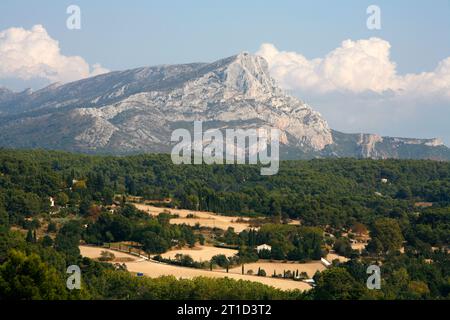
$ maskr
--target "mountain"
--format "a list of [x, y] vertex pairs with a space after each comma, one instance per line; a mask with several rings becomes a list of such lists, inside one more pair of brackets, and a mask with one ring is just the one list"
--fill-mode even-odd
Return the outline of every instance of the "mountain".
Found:
[[205, 128], [241, 128], [274, 127], [281, 130], [281, 153], [284, 158], [340, 157], [401, 158], [430, 158], [440, 160], [450, 160], [450, 150], [436, 140], [407, 139], [383, 137], [367, 134], [345, 134], [332, 130], [318, 112], [300, 100], [285, 93], [276, 84], [269, 74], [267, 62], [261, 57], [243, 53], [211, 63], [198, 63], [179, 65], [168, 65], [113, 72], [63, 85], [55, 84], [35, 92], [28, 90], [17, 94], [4, 89], [0, 89], [0, 147], [60, 149], [79, 152], [124, 154], [143, 152], [169, 152], [171, 148], [170, 139], [172, 131], [177, 128], [191, 128], [194, 120], [202, 120]]

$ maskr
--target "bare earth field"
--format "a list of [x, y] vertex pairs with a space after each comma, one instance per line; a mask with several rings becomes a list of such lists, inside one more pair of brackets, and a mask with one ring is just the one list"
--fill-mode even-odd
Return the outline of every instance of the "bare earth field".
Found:
[[344, 263], [348, 261], [349, 259], [343, 256], [339, 255], [335, 253], [329, 253], [326, 258], [329, 262], [331, 262], [336, 259], [340, 261], [338, 262]]
[[[320, 261], [316, 261], [305, 263], [286, 262], [286, 263], [279, 262], [261, 261], [244, 265], [244, 271], [246, 274], [248, 270], [252, 270], [256, 274], [259, 268], [263, 269], [269, 277], [275, 272], [282, 275], [284, 270], [294, 272], [299, 271], [299, 273], [306, 272], [310, 278], [318, 271], [323, 271], [325, 268]], [[239, 266], [229, 270], [230, 273], [241, 274], [242, 270], [242, 266]]]
[[[248, 221], [249, 217], [228, 216], [224, 216], [209, 212], [197, 211], [182, 209], [170, 209], [135, 203], [133, 204], [136, 208], [149, 214], [155, 216], [166, 210], [172, 214], [176, 214], [180, 217], [169, 220], [171, 224], [185, 224], [191, 226], [195, 226], [197, 223], [201, 226], [226, 230], [230, 227], [234, 228], [235, 232], [241, 232], [251, 226], [245, 222], [236, 222], [238, 219]], [[194, 214], [194, 218], [187, 218], [189, 214]]]
[[169, 251], [161, 255], [164, 258], [169, 259], [174, 259], [177, 254], [190, 255], [196, 262], [210, 261], [213, 256], [222, 254], [227, 257], [231, 257], [237, 254], [238, 250], [229, 249], [223, 248], [219, 248], [208, 246], [197, 246], [194, 248], [186, 248], [175, 250]]
[[[304, 291], [312, 289], [309, 285], [303, 282], [281, 279], [277, 279], [269, 277], [261, 277], [249, 275], [244, 275], [236, 273], [227, 273], [223, 271], [213, 271], [181, 267], [164, 264], [137, 258], [131, 255], [109, 250], [105, 250], [111, 252], [117, 257], [122, 257], [126, 256], [136, 259], [131, 262], [124, 262], [128, 270], [132, 273], [142, 273], [147, 276], [153, 278], [170, 275], [179, 278], [189, 279], [199, 277], [221, 278], [226, 277], [237, 280], [243, 280], [257, 282], [283, 290], [292, 290], [296, 289]], [[81, 255], [89, 258], [96, 259], [100, 256], [101, 251], [106, 251], [102, 248], [84, 246], [80, 246]]]

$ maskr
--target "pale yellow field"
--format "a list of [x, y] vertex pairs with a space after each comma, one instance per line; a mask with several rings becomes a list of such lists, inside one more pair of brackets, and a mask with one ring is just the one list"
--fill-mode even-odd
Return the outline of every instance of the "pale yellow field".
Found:
[[367, 243], [352, 243], [351, 245], [352, 249], [356, 250], [361, 251], [366, 248]]
[[231, 257], [237, 254], [238, 250], [229, 249], [223, 248], [219, 248], [208, 246], [197, 246], [194, 248], [187, 248], [169, 251], [161, 255], [164, 258], [169, 259], [174, 259], [177, 254], [190, 255], [195, 261], [199, 262], [210, 261], [213, 256], [222, 254], [227, 257]]
[[126, 259], [130, 259], [133, 261], [144, 260], [139, 257], [118, 251], [97, 247], [87, 246], [80, 246], [81, 255], [87, 257], [94, 259], [99, 258], [102, 251], [112, 252], [117, 260]]
[[[133, 204], [136, 208], [149, 214], [155, 217], [165, 210], [166, 210], [172, 214], [176, 214], [180, 216], [177, 218], [171, 219], [170, 224], [185, 224], [191, 226], [195, 226], [197, 223], [201, 226], [226, 230], [230, 227], [234, 228], [235, 232], [240, 232], [250, 227], [248, 223], [244, 222], [236, 222], [238, 219], [248, 221], [249, 217], [227, 216], [219, 215], [211, 212], [197, 211], [182, 209], [169, 209], [142, 204]], [[196, 218], [187, 218], [188, 214], [193, 214]]]
[[[262, 269], [266, 272], [267, 276], [272, 276], [274, 271], [278, 274], [283, 274], [284, 270], [294, 272], [299, 271], [299, 273], [306, 272], [311, 279], [317, 271], [322, 271], [326, 269], [320, 261], [315, 261], [307, 263], [302, 263], [288, 262], [286, 263], [278, 262], [262, 261], [260, 262], [250, 263], [244, 265], [244, 273], [247, 273], [248, 270], [252, 270], [255, 275], [260, 267]], [[230, 273], [241, 274], [242, 272], [242, 267], [240, 266], [229, 270]]]
[[[244, 275], [236, 273], [227, 273], [223, 271], [212, 271], [174, 266], [141, 259], [139, 259], [132, 262], [124, 262], [128, 270], [132, 273], [142, 273], [148, 277], [157, 278], [157, 277], [171, 275], [180, 278], [189, 279], [202, 276], [204, 277], [217, 278], [226, 277], [237, 280], [244, 280], [257, 282], [283, 290], [292, 290], [296, 289], [304, 291], [312, 289], [309, 285], [303, 282], [281, 279], [277, 279], [269, 277], [261, 277], [248, 275]], [[101, 251], [106, 250], [102, 248], [80, 246], [81, 255], [87, 257], [94, 259], [99, 258]], [[108, 250], [115, 254], [117, 257], [130, 256], [130, 255], [123, 253], [119, 253], [115, 251]], [[131, 257], [137, 259], [133, 255]]]
[[348, 261], [349, 259], [343, 256], [339, 255], [335, 253], [329, 253], [326, 258], [329, 262], [331, 262], [336, 259], [340, 261], [338, 262], [344, 263]]

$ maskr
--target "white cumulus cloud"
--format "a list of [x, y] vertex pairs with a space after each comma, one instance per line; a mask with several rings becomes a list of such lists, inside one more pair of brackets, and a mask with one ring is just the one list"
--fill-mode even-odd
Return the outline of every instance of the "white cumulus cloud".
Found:
[[23, 80], [42, 79], [52, 82], [60, 82], [64, 83], [77, 80], [107, 72], [109, 71], [98, 64], [90, 66], [81, 56], [66, 56], [61, 53], [60, 47], [58, 41], [50, 37], [45, 28], [41, 25], [35, 25], [29, 30], [22, 28], [10, 28], [0, 32], [0, 78], [18, 79]]
[[389, 42], [379, 38], [372, 38], [355, 41], [349, 40], [342, 41], [341, 46], [331, 51], [324, 57], [312, 59], [307, 59], [301, 53], [281, 51], [272, 44], [263, 44], [257, 53], [262, 56], [268, 61], [272, 75], [285, 89], [315, 94], [333, 93], [334, 92], [356, 94], [371, 92], [382, 94], [388, 92], [393, 93], [397, 96], [438, 96], [450, 99], [450, 57], [440, 62], [436, 69], [430, 72], [401, 75], [397, 73], [396, 64], [391, 60], [390, 53], [391, 46]]

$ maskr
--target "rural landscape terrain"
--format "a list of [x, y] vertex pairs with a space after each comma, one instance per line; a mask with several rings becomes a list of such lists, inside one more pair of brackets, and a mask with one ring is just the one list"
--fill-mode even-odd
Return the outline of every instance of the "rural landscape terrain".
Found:
[[[372, 310], [388, 313], [379, 301], [408, 300], [450, 301], [450, 4], [449, 0], [419, 1], [350, 1], [181, 1], [53, 1], [1, 0], [0, 5], [0, 237], [0, 302], [16, 311], [31, 310], [33, 316], [44, 314], [64, 315], [74, 310], [90, 314], [87, 309], [60, 304], [63, 314], [50, 307], [44, 311], [14, 305], [17, 301], [66, 300], [100, 308], [104, 318], [116, 308], [134, 317], [133, 311], [142, 310], [147, 318], [159, 313], [208, 318], [212, 307], [234, 300], [237, 313], [228, 314], [234, 319], [241, 315], [263, 316], [260, 306], [272, 307], [275, 316], [289, 305], [301, 317], [305, 306], [327, 317], [373, 315]], [[349, 300], [366, 310], [357, 315], [351, 305], [324, 308], [311, 301]], [[365, 308], [365, 300], [376, 305]]]
[[[449, 297], [450, 178], [449, 149], [437, 140], [385, 138], [365, 134], [351, 135], [331, 130], [319, 114], [299, 100], [284, 93], [270, 76], [265, 60], [258, 56], [243, 53], [214, 63], [157, 67], [110, 73], [61, 86], [53, 86], [29, 95], [6, 93], [0, 104], [0, 143], [10, 148], [0, 149], [0, 211], [1, 215], [0, 268], [0, 296], [13, 299], [388, 299], [444, 299]], [[181, 128], [194, 120], [204, 120], [209, 129], [266, 127], [281, 130], [281, 159], [279, 172], [272, 176], [260, 176], [261, 165], [222, 164], [176, 165], [170, 155], [170, 131]], [[66, 290], [67, 266], [78, 266], [80, 274], [79, 289]], [[372, 288], [369, 271], [374, 266], [380, 270]], [[47, 149], [63, 149], [85, 153], [69, 153]]]

